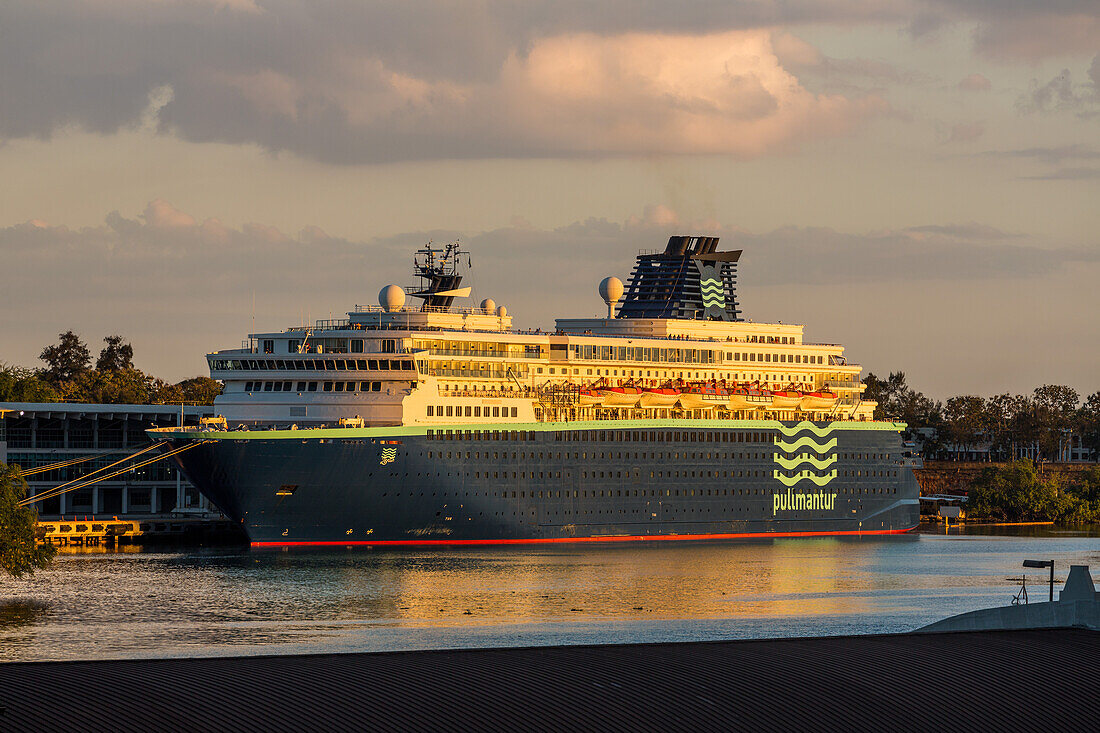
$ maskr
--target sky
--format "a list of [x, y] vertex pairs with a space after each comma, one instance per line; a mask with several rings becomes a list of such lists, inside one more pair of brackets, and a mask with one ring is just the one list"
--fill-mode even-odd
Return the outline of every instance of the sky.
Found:
[[409, 284], [413, 248], [460, 239], [472, 253], [473, 301], [489, 296], [506, 305], [519, 327], [552, 327], [554, 317], [598, 315], [604, 307], [595, 290], [604, 275], [628, 277], [638, 250], [661, 248], [672, 233], [721, 236], [722, 248], [741, 248], [739, 300], [748, 319], [805, 324], [806, 341], [845, 343], [849, 359], [878, 374], [904, 370], [911, 385], [935, 397], [1027, 391], [1043, 383], [1069, 384], [1085, 395], [1100, 388], [1100, 8], [1096, 0], [702, 0], [695, 2], [454, 0], [8, 0], [0, 5], [0, 362], [30, 366], [59, 332], [74, 328], [96, 350], [103, 336], [119, 333], [133, 342], [137, 367], [173, 381], [205, 372], [205, 352], [237, 346], [250, 330], [277, 330], [375, 302], [384, 284]]

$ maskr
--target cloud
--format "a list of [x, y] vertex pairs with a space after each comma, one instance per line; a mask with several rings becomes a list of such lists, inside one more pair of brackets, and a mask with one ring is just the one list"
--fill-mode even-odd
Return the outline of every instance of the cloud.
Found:
[[[23, 2], [0, 12], [0, 137], [46, 136], [71, 124], [99, 134], [155, 123], [160, 131], [191, 141], [251, 144], [338, 164], [449, 158], [586, 156], [713, 153], [752, 157], [849, 132], [887, 107], [878, 95], [811, 94], [776, 58], [769, 28], [736, 29], [735, 14], [697, 6], [683, 17], [662, 10], [651, 18], [630, 20], [582, 8], [576, 23], [551, 22], [538, 4], [523, 8], [497, 4], [463, 8], [429, 0], [394, 6], [331, 0], [306, 5], [199, 2], [168, 2], [146, 7], [137, 20], [130, 2], [69, 3], [69, 16]], [[722, 32], [704, 32], [711, 16], [720, 17]]]
[[1020, 149], [983, 151], [980, 155], [988, 157], [1033, 159], [1051, 165], [1056, 165], [1066, 161], [1077, 161], [1100, 160], [1100, 151], [1082, 144], [1070, 144], [1070, 145], [1024, 148]]
[[1017, 101], [1018, 108], [1026, 112], [1047, 112], [1068, 111], [1073, 112], [1082, 117], [1092, 117], [1100, 107], [1100, 54], [1096, 54], [1086, 74], [1088, 81], [1080, 84], [1074, 83], [1072, 72], [1068, 69], [1063, 69], [1061, 73], [1044, 83], [1032, 79], [1030, 90]]
[[974, 92], [987, 91], [992, 88], [991, 80], [979, 73], [974, 73], [965, 77], [959, 81], [958, 87], [961, 91]]
[[[153, 4], [127, 0], [9, 0], [0, 9], [0, 138], [43, 137], [71, 127], [102, 134], [148, 125], [188, 141], [246, 144], [339, 164], [439, 158], [547, 157], [713, 153], [747, 157], [788, 150], [810, 141], [848, 134], [888, 108], [881, 89], [920, 81], [920, 76], [879, 59], [826, 57], [781, 29], [892, 23], [926, 29], [937, 24], [976, 24], [976, 49], [985, 54], [1027, 59], [1100, 47], [1100, 5], [1073, 0], [1044, 3], [947, 0], [796, 0], [779, 4], [744, 0], [655, 4], [625, 0], [456, 3], [428, 0], [393, 3], [364, 0], [267, 0], [162, 0]], [[1012, 39], [1016, 27], [1027, 29], [1028, 45]]]
[[1100, 180], [1100, 168], [1094, 167], [1062, 167], [1044, 175], [1023, 176], [1027, 180], [1054, 180], [1077, 181]]
[[844, 289], [891, 282], [907, 288], [922, 282], [973, 282], [993, 279], [1041, 277], [1073, 263], [1098, 262], [1100, 252], [1063, 247], [1042, 247], [1025, 237], [978, 223], [936, 224], [865, 233], [848, 233], [826, 228], [786, 227], [759, 234], [711, 222], [689, 222], [668, 206], [655, 205], [621, 223], [595, 217], [552, 229], [539, 229], [525, 223], [484, 232], [420, 231], [360, 242], [336, 238], [313, 226], [291, 235], [261, 222], [232, 227], [210, 217], [204, 220], [157, 199], [135, 218], [112, 211], [100, 226], [75, 229], [34, 220], [0, 230], [6, 272], [19, 274], [5, 281], [5, 296], [22, 307], [2, 309], [0, 324], [15, 344], [28, 344], [21, 358], [28, 363], [51, 335], [73, 324], [91, 333], [121, 332], [143, 341], [147, 353], [165, 351], [165, 363], [178, 356], [177, 335], [195, 350], [189, 357], [196, 361], [204, 348], [236, 344], [254, 308], [258, 327], [273, 328], [315, 317], [339, 316], [355, 303], [370, 304], [385, 283], [408, 284], [408, 253], [427, 242], [460, 239], [472, 253], [474, 298], [490, 296], [507, 305], [523, 325], [544, 327], [563, 314], [585, 315], [599, 310], [594, 287], [606, 273], [627, 277], [638, 248], [661, 249], [670, 234], [700, 233], [722, 237], [723, 248], [743, 249], [741, 277], [753, 287], [794, 287], [826, 283]]

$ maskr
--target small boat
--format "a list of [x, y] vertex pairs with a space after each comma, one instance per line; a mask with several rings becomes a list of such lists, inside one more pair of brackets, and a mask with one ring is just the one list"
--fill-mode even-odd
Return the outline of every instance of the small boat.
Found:
[[755, 410], [770, 404], [770, 400], [757, 390], [756, 394], [752, 394], [753, 391], [742, 389], [735, 389], [730, 395], [728, 402], [728, 408], [731, 410]]
[[710, 386], [694, 385], [685, 391], [681, 392], [679, 399], [680, 405], [686, 409], [711, 409], [721, 407], [726, 407], [729, 399], [729, 392], [725, 388]]
[[771, 408], [776, 409], [798, 409], [802, 401], [802, 393], [796, 390], [771, 391]]
[[642, 407], [662, 407], [675, 405], [681, 394], [681, 390], [669, 388], [643, 388], [640, 403]]
[[800, 408], [805, 411], [820, 410], [826, 410], [830, 409], [836, 404], [838, 397], [835, 393], [828, 391], [820, 391], [818, 392], [810, 392], [804, 394], [800, 404]]
[[642, 396], [642, 391], [639, 387], [624, 386], [620, 387], [612, 387], [600, 388], [598, 391], [603, 400], [604, 406], [615, 407], [634, 406], [639, 402]]
[[603, 398], [596, 390], [585, 388], [578, 389], [578, 404], [582, 406], [593, 406], [603, 404]]

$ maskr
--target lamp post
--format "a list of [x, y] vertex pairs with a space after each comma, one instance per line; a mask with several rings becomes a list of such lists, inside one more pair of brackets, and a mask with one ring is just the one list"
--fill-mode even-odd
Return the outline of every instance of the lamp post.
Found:
[[1043, 561], [1039, 560], [1026, 560], [1022, 563], [1024, 568], [1042, 568], [1049, 567], [1050, 571], [1049, 586], [1049, 600], [1053, 603], [1054, 573], [1054, 560], [1048, 560]]

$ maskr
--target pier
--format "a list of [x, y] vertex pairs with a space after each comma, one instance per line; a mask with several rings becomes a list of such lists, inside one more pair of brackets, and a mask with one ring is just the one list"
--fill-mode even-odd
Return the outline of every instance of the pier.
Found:
[[1002, 730], [1087, 730], [1096, 727], [1095, 701], [1100, 689], [1100, 631], [1054, 629], [711, 642], [397, 652], [393, 653], [21, 663], [0, 664], [0, 685], [5, 691], [0, 730], [68, 731], [81, 730], [293, 731], [312, 730], [626, 730], [838, 730], [853, 731]]

